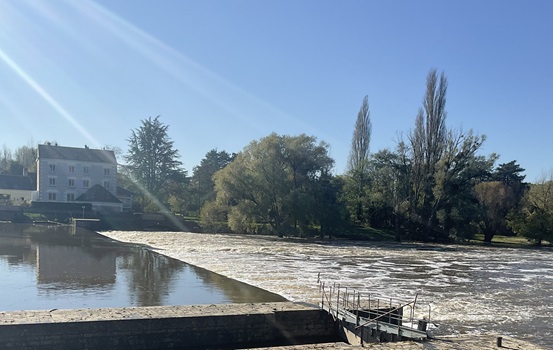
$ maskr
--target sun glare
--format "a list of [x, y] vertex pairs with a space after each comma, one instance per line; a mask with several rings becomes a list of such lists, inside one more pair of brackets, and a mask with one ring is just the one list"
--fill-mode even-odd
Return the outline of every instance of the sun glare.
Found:
[[67, 111], [36, 81], [31, 77], [0, 48], [0, 59], [11, 69], [27, 84], [49, 104], [53, 108], [69, 123], [88, 141], [92, 144], [97, 145], [101, 145], [72, 115]]
[[124, 43], [150, 61], [159, 69], [166, 72], [169, 76], [192, 89], [237, 118], [243, 121], [248, 125], [264, 133], [270, 132], [275, 130], [267, 130], [266, 123], [259, 122], [259, 115], [268, 115], [274, 120], [284, 121], [303, 128], [313, 130], [313, 125], [306, 124], [226, 80], [197, 62], [129, 22], [106, 9], [93, 1], [69, 2], [81, 15], [89, 18], [118, 38]]
[[[41, 45], [31, 45], [23, 33], [31, 29], [36, 33], [45, 30], [42, 25], [33, 21], [33, 15], [56, 29], [58, 34], [68, 39], [67, 45], [73, 44], [95, 56], [106, 55], [105, 48], [101, 47], [95, 48], [92, 40], [82, 40], [79, 36], [88, 35], [92, 32], [99, 36], [95, 38], [99, 44], [106, 39], [116, 39], [122, 46], [136, 52], [158, 70], [166, 73], [169, 78], [174, 80], [196, 92], [214, 105], [218, 106], [234, 119], [243, 123], [247, 128], [255, 130], [261, 134], [267, 134], [279, 127], [312, 131], [330, 142], [329, 135], [317, 131], [315, 125], [308, 125], [292, 115], [283, 111], [271, 104], [234, 84], [145, 31], [92, 0], [64, 1], [53, 3], [22, 2], [15, 6], [0, 4], [8, 12], [0, 13], [0, 20], [4, 17], [11, 18], [10, 13], [21, 17], [19, 21], [4, 22], [1, 34], [24, 50], [35, 50], [36, 57], [44, 57], [39, 50]], [[61, 104], [52, 92], [45, 89], [46, 83], [42, 84], [26, 70], [24, 64], [13, 60], [17, 57], [1, 45], [2, 50], [0, 59], [8, 66], [58, 112], [92, 144], [100, 145]], [[27, 25], [20, 25], [23, 20]], [[52, 65], [58, 64], [53, 60]], [[44, 35], [50, 35], [45, 31]]]

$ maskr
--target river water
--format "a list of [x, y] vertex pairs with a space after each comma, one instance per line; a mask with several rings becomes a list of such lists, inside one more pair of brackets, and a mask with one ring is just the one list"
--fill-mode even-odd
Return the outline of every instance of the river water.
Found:
[[1, 284], [0, 311], [143, 306], [260, 302], [286, 300], [280, 296], [206, 270], [134, 245], [117, 244], [93, 232], [81, 229], [76, 232], [69, 226], [53, 226], [14, 224], [0, 224], [0, 278]]
[[302, 242], [273, 237], [159, 232], [125, 232], [111, 231], [101, 233], [114, 239], [144, 244], [161, 253], [279, 294], [291, 300], [317, 303], [320, 299], [317, 277], [321, 272], [321, 279], [359, 290], [410, 300], [419, 292], [418, 303], [428, 303], [432, 309], [432, 322], [437, 327], [433, 332], [441, 334], [464, 333], [496, 333], [518, 337], [553, 349], [553, 250], [549, 248], [535, 249], [480, 247], [453, 245], [396, 244], [341, 241]]

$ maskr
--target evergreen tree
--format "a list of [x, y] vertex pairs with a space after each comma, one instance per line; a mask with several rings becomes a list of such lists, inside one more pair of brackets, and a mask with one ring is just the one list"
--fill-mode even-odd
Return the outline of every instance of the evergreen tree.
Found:
[[128, 163], [126, 168], [129, 172], [132, 180], [138, 184], [140, 188], [145, 191], [145, 202], [155, 199], [163, 202], [170, 193], [169, 189], [170, 185], [176, 182], [183, 182], [186, 177], [186, 172], [180, 168], [182, 164], [179, 158], [178, 150], [174, 148], [173, 142], [168, 135], [168, 130], [169, 126], [162, 123], [158, 117], [141, 120], [142, 124], [139, 128], [132, 130], [131, 136], [128, 140], [129, 144], [128, 152], [124, 158]]
[[217, 151], [216, 149], [212, 149], [204, 157], [199, 165], [193, 168], [193, 174], [191, 178], [191, 194], [193, 199], [189, 206], [195, 210], [200, 210], [203, 204], [207, 201], [213, 201], [215, 198], [215, 193], [213, 175], [218, 171], [222, 169], [232, 161], [236, 155], [227, 153], [226, 151]]

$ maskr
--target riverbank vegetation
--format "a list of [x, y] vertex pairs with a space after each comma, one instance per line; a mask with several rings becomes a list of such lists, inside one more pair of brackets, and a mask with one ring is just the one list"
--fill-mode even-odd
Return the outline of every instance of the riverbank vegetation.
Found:
[[[497, 153], [481, 154], [486, 138], [471, 129], [467, 130], [448, 126], [446, 106], [448, 81], [444, 74], [432, 69], [428, 75], [421, 105], [411, 128], [398, 136], [393, 147], [370, 152], [372, 127], [368, 97], [363, 98], [354, 126], [347, 172], [337, 175], [332, 172], [334, 161], [329, 155], [330, 145], [306, 134], [292, 136], [274, 134], [252, 141], [236, 155], [214, 149], [209, 151], [199, 165], [193, 168], [191, 177], [183, 168], [179, 153], [169, 136], [169, 126], [162, 123], [159, 117], [145, 119], [139, 127], [131, 132], [128, 152], [124, 155], [125, 165], [121, 165], [119, 184], [135, 192], [135, 212], [171, 212], [196, 217], [204, 231], [299, 236], [361, 236], [370, 232], [384, 239], [448, 242], [480, 239], [487, 243], [494, 242], [494, 236], [513, 237], [518, 235], [536, 244], [553, 241], [553, 177], [545, 177], [536, 184], [526, 183], [523, 168], [514, 160], [498, 164]], [[24, 146], [13, 159], [6, 148], [0, 162], [0, 171], [4, 173], [27, 166], [30, 147]]]

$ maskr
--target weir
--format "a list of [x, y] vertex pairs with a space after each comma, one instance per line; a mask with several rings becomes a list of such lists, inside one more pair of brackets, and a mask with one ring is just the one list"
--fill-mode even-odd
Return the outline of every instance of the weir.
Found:
[[332, 318], [325, 312], [314, 307], [288, 302], [274, 302], [276, 303], [199, 305], [193, 306], [175, 306], [58, 310], [0, 312], [0, 349], [52, 350], [57, 349], [203, 349], [210, 348], [225, 349], [248, 348], [266, 346], [331, 342], [338, 340]]
[[[273, 348], [277, 346], [282, 350], [322, 349], [349, 349], [361, 345], [372, 349], [393, 350], [449, 350], [453, 349], [466, 350], [472, 349], [495, 350], [498, 346], [496, 335], [470, 335], [444, 336], [423, 341], [405, 341], [368, 344], [363, 337], [364, 345], [352, 342], [353, 346], [341, 342], [338, 331], [344, 324], [334, 320], [329, 312], [311, 306], [287, 302], [253, 304], [227, 304], [91, 309], [56, 310], [0, 312], [0, 349], [50, 350], [58, 349], [220, 349]], [[543, 348], [512, 337], [502, 336], [502, 348], [524, 350], [545, 350]], [[385, 339], [374, 337], [375, 342]]]

